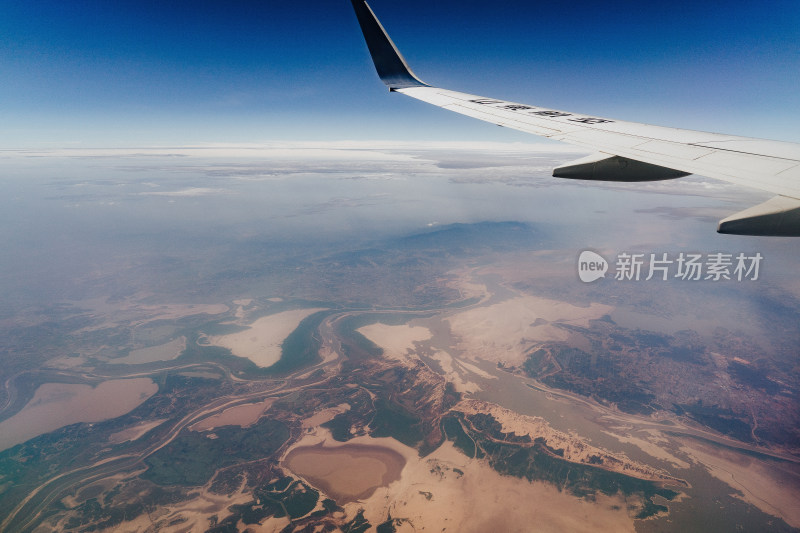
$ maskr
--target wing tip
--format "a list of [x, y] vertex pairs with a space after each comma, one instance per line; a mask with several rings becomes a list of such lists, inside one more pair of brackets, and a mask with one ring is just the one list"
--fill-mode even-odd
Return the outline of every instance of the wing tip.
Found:
[[721, 234], [756, 236], [800, 237], [800, 200], [779, 195], [763, 203], [727, 217], [719, 222], [717, 232]]
[[351, 0], [356, 15], [378, 75], [391, 91], [414, 87], [430, 87], [415, 75], [365, 0]]

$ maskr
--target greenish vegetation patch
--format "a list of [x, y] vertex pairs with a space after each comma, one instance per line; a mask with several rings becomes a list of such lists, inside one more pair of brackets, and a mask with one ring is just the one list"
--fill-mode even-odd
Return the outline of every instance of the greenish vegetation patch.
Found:
[[[574, 347], [563, 345], [551, 345], [546, 349], [539, 349], [530, 354], [523, 365], [523, 369], [529, 376], [540, 379], [549, 386], [615, 403], [622, 411], [637, 414], [650, 414], [654, 409], [649, 405], [656, 397], [638, 386], [631, 380], [626, 378], [620, 368], [606, 352], [589, 353]], [[563, 370], [552, 374], [557, 369], [554, 360]]]
[[364, 511], [365, 510], [361, 509], [353, 520], [345, 524], [342, 528], [343, 533], [364, 533], [370, 529], [371, 525], [364, 516]]
[[736, 361], [731, 361], [728, 366], [728, 372], [730, 376], [738, 382], [754, 388], [760, 389], [769, 394], [775, 395], [781, 391], [781, 386], [775, 382], [769, 379], [766, 372], [754, 365], [743, 364]]
[[468, 457], [473, 458], [477, 455], [474, 441], [466, 434], [458, 418], [455, 414], [449, 414], [442, 418], [442, 426], [447, 439], [453, 442], [454, 446]]
[[395, 521], [392, 519], [391, 514], [389, 514], [387, 520], [376, 527], [376, 533], [396, 533]]
[[338, 415], [329, 421], [322, 424], [322, 427], [329, 429], [334, 439], [340, 442], [346, 442], [352, 438], [351, 429], [353, 421], [357, 418], [357, 415], [346, 412]]
[[283, 492], [282, 502], [287, 512], [291, 519], [299, 518], [308, 514], [316, 507], [319, 497], [319, 492], [300, 482], [296, 482], [288, 490]]
[[752, 429], [749, 423], [743, 421], [741, 417], [731, 410], [711, 405], [705, 405], [701, 400], [696, 403], [676, 405], [674, 411], [680, 415], [685, 414], [702, 424], [744, 442], [753, 442]]
[[555, 371], [557, 368], [552, 360], [549, 356], [547, 351], [543, 349], [538, 349], [529, 354], [523, 365], [523, 370], [528, 376], [536, 377]]
[[372, 437], [391, 437], [398, 441], [411, 447], [415, 447], [424, 439], [423, 424], [420, 418], [406, 411], [399, 406], [378, 398], [375, 402], [376, 413], [370, 425]]
[[267, 518], [273, 517], [278, 518], [287, 517], [295, 523], [300, 519], [311, 521], [323, 518], [333, 512], [342, 510], [331, 500], [327, 499], [323, 500], [323, 509], [316, 512], [312, 512], [319, 502], [319, 492], [302, 482], [288, 476], [282, 476], [277, 479], [259, 487], [254, 492], [255, 500], [246, 504], [232, 506], [229, 508], [232, 514], [209, 531], [217, 532], [238, 531], [235, 527], [240, 521], [247, 525], [252, 525], [260, 523]]
[[209, 438], [209, 434], [185, 430], [172, 442], [149, 457], [145, 461], [149, 469], [141, 476], [159, 485], [199, 486], [207, 482], [217, 469], [242, 462], [269, 457], [273, 453], [289, 438], [289, 428], [281, 422], [267, 419], [263, 419], [250, 428], [228, 427], [217, 428], [214, 432], [217, 438]]

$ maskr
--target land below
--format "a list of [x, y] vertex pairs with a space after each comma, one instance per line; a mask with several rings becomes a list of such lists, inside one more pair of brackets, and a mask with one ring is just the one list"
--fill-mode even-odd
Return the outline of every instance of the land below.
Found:
[[[392, 303], [384, 290], [361, 288], [351, 298], [334, 298], [340, 289], [299, 298], [290, 291], [247, 295], [209, 303], [154, 303], [150, 294], [76, 302], [44, 316], [30, 316], [26, 328], [9, 329], [12, 343], [20, 346], [56, 323], [63, 329], [41, 340], [45, 361], [15, 361], [4, 373], [0, 417], [0, 528], [4, 531], [348, 531], [418, 531], [423, 529], [527, 531], [534, 521], [542, 531], [692, 531], [695, 524], [713, 521], [723, 529], [793, 531], [800, 527], [800, 465], [798, 397], [800, 382], [785, 345], [756, 351], [760, 339], [744, 330], [648, 328], [645, 318], [658, 310], [641, 308], [636, 321], [625, 320], [623, 306], [599, 295], [578, 297], [567, 287], [557, 295], [546, 268], [533, 277], [520, 275], [533, 256], [515, 252], [523, 225], [501, 225], [425, 233], [389, 251], [364, 250], [313, 259], [304, 266], [319, 273], [335, 263], [339, 272], [370, 279], [402, 265], [419, 264], [402, 282], [402, 296]], [[479, 235], [495, 244], [468, 253], [457, 247]], [[458, 244], [442, 257], [432, 255], [445, 242]]]

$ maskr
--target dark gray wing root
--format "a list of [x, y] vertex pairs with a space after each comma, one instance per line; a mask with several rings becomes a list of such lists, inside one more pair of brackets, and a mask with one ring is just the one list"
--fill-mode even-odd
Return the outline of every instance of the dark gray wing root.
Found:
[[429, 86], [416, 77], [368, 5], [364, 0], [351, 0], [377, 72], [382, 81], [392, 90], [413, 87], [425, 87]]

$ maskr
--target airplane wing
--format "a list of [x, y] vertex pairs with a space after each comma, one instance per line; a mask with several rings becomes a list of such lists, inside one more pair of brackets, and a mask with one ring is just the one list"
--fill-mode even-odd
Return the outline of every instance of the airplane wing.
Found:
[[606, 181], [651, 181], [677, 178], [691, 174], [697, 174], [771, 192], [776, 196], [766, 202], [723, 219], [718, 225], [718, 233], [770, 236], [800, 236], [800, 144], [743, 137], [641, 124], [523, 104], [448, 90], [428, 85], [414, 74], [365, 0], [351, 0], [369, 50], [379, 76], [392, 92], [397, 92], [452, 111], [494, 124], [588, 148], [598, 153], [553, 170], [554, 177]]

